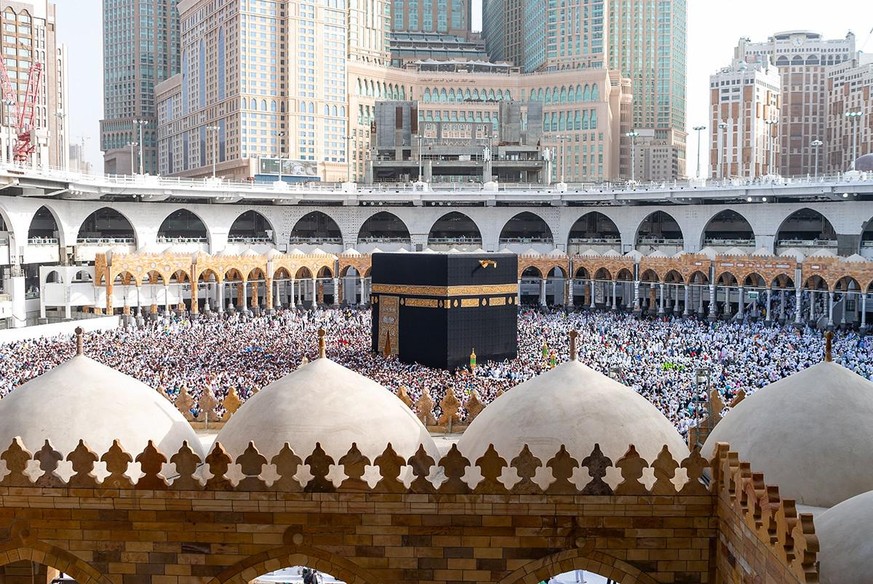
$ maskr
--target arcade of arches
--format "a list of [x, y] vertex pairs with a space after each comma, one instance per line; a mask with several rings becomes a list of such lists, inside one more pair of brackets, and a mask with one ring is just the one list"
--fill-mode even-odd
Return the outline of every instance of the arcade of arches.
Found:
[[[802, 320], [830, 325], [855, 324], [866, 328], [867, 296], [873, 282], [873, 265], [857, 256], [841, 258], [827, 252], [808, 257], [796, 255], [775, 256], [767, 254], [718, 255], [705, 250], [699, 254], [679, 254], [669, 257], [657, 251], [645, 257], [637, 252], [567, 256], [559, 253], [542, 254], [530, 253], [519, 255], [518, 300], [520, 304], [561, 305], [664, 314], [694, 314], [711, 318], [743, 317], [748, 306], [766, 320], [783, 320], [789, 312], [799, 324]], [[269, 310], [281, 306], [360, 304], [368, 303], [370, 255], [351, 251], [341, 254], [283, 254], [274, 250], [262, 255], [251, 251], [241, 255], [175, 254], [99, 254], [95, 263], [95, 285], [105, 287], [105, 304], [94, 309], [110, 313], [117, 307], [146, 307], [156, 313], [159, 306], [189, 308], [193, 313], [213, 309], [221, 312], [227, 307]], [[806, 303], [808, 311], [800, 312], [802, 297], [819, 301]], [[759, 303], [771, 308], [759, 314]]]

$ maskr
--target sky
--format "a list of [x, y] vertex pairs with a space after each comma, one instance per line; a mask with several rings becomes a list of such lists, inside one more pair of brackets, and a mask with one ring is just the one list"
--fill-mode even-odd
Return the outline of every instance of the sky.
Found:
[[[850, 31], [855, 32], [858, 49], [873, 53], [873, 43], [870, 33], [873, 28], [873, 14], [866, 0], [731, 0], [688, 0], [687, 91], [688, 127], [708, 124], [708, 84], [710, 75], [731, 62], [734, 47], [740, 37], [749, 37], [753, 42], [764, 41], [774, 33], [791, 30], [811, 30], [823, 34], [825, 38], [843, 38]], [[85, 138], [87, 158], [95, 169], [102, 169], [102, 155], [99, 150], [99, 121], [102, 117], [102, 27], [101, 0], [54, 0], [57, 7], [57, 29], [60, 42], [67, 47], [70, 94], [70, 141], [75, 144]], [[688, 140], [688, 170], [693, 173], [696, 165], [697, 146], [693, 130]], [[473, 0], [474, 28], [480, 27], [481, 0]], [[706, 136], [700, 138], [706, 144]]]

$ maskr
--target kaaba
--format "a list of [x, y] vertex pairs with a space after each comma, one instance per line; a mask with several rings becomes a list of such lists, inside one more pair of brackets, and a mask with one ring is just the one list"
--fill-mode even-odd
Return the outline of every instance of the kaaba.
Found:
[[452, 369], [469, 364], [471, 353], [475, 352], [478, 361], [508, 359], [517, 357], [517, 258], [516, 254], [484, 253], [377, 253], [373, 255], [371, 273], [372, 351], [398, 356], [401, 361], [445, 369]]

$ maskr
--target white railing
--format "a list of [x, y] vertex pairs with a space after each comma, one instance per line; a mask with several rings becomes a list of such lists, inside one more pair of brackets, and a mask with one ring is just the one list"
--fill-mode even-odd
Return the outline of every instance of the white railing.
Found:
[[231, 236], [227, 238], [228, 243], [258, 244], [273, 244], [273, 239], [266, 236], [262, 237]]
[[57, 245], [59, 241], [57, 238], [45, 237], [32, 237], [27, 240], [29, 245]]
[[342, 238], [320, 237], [314, 237], [310, 238], [300, 237], [289, 237], [289, 244], [302, 244], [315, 245], [338, 244], [342, 244]]
[[754, 239], [736, 239], [722, 238], [708, 237], [704, 239], [704, 245], [713, 245], [737, 247], [752, 246], [756, 243]]
[[681, 239], [656, 238], [648, 237], [641, 237], [638, 241], [638, 245], [654, 245], [677, 246], [681, 246], [684, 244], [684, 240], [680, 238]]
[[411, 239], [407, 236], [408, 237], [363, 237], [358, 239], [358, 244], [383, 243], [411, 243]]
[[77, 238], [77, 244], [96, 245], [134, 245], [135, 241], [134, 238], [128, 238], [124, 237], [122, 238], [100, 237], [87, 237], [83, 238]]
[[539, 244], [544, 243], [553, 244], [553, 238], [549, 237], [502, 237], [498, 240], [501, 245], [506, 244], [520, 244], [535, 243]]
[[814, 239], [810, 240], [802, 239], [780, 239], [782, 240], [777, 240], [776, 245], [782, 247], [810, 247], [825, 248], [838, 247], [838, 240], [824, 240]]
[[156, 239], [157, 243], [169, 243], [173, 244], [188, 243], [207, 243], [207, 237], [176, 237], [158, 236]]
[[569, 244], [586, 244], [609, 245], [613, 245], [622, 243], [620, 237], [593, 237], [585, 238], [571, 237], [569, 240]]

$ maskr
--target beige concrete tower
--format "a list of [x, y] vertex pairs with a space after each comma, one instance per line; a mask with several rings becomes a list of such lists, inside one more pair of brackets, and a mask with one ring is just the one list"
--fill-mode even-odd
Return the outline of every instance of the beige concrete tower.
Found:
[[750, 63], [735, 59], [731, 66], [723, 69], [710, 77], [710, 159], [713, 178], [743, 178], [752, 179], [779, 173], [776, 165], [780, 151], [780, 142], [777, 129], [780, 116], [781, 81], [779, 73], [769, 61], [762, 63]]
[[[58, 168], [65, 168], [68, 160], [67, 103], [66, 65], [65, 48], [56, 41], [55, 5], [44, 0], [1, 0], [0, 5], [0, 17], [3, 29], [2, 48], [19, 109], [24, 103], [31, 69], [36, 62], [42, 65], [41, 78], [34, 106], [34, 136], [36, 147], [27, 163]], [[3, 103], [1, 140], [3, 161], [10, 158], [11, 135], [16, 124], [12, 122], [8, 105]]]
[[827, 92], [826, 73], [828, 66], [835, 65], [851, 59], [855, 51], [855, 35], [849, 32], [844, 39], [824, 39], [821, 34], [808, 31], [787, 31], [774, 34], [765, 42], [753, 43], [746, 39], [740, 39], [735, 56], [749, 62], [764, 62], [768, 57], [778, 69], [782, 77], [782, 108], [778, 126], [778, 133], [781, 151], [777, 164], [778, 173], [784, 176], [805, 176], [811, 173], [816, 150], [815, 142], [824, 140], [827, 133]]

